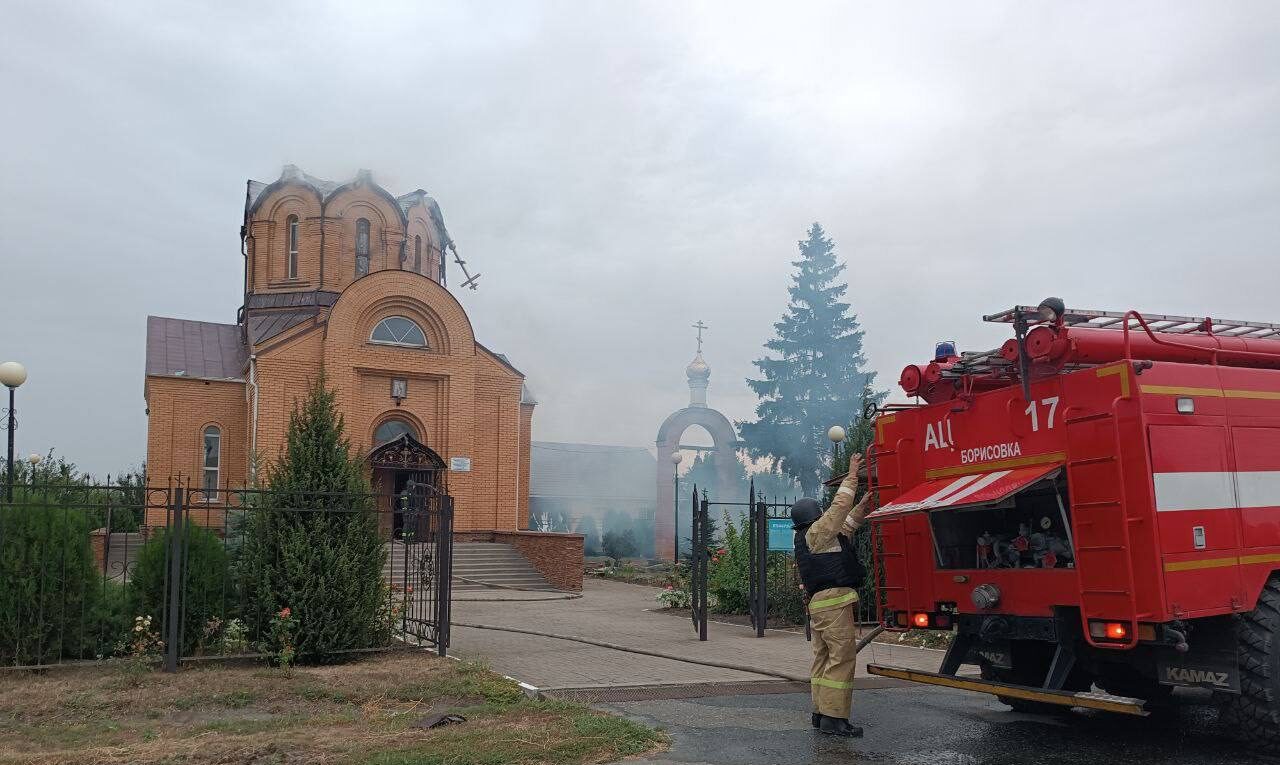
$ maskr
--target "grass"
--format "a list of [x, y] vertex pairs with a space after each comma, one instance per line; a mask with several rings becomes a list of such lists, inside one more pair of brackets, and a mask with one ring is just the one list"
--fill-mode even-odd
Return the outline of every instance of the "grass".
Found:
[[[446, 661], [425, 653], [405, 652], [368, 658], [351, 664], [281, 671], [252, 666], [200, 666], [172, 674], [135, 672], [109, 667], [67, 669], [44, 673], [0, 673], [0, 763], [140, 763], [346, 763], [350, 765], [481, 765], [507, 763], [571, 765], [604, 762], [657, 749], [665, 742], [661, 734], [640, 725], [571, 703], [529, 700], [516, 685], [476, 663]], [[468, 722], [429, 730], [414, 725], [428, 715], [445, 712], [463, 714]]]

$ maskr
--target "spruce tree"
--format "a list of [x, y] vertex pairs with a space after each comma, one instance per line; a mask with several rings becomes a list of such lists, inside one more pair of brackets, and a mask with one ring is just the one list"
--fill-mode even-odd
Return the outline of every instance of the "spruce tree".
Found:
[[269, 468], [264, 491], [249, 510], [241, 562], [242, 583], [251, 609], [251, 627], [267, 640], [271, 618], [287, 607], [297, 623], [296, 654], [298, 661], [323, 662], [338, 658], [339, 652], [379, 646], [388, 639], [383, 616], [387, 593], [382, 579], [386, 553], [362, 459], [352, 455], [333, 396], [322, 376], [311, 385], [306, 400], [296, 405], [291, 415], [285, 445], [275, 464]]
[[[808, 230], [808, 238], [799, 242], [800, 259], [792, 263], [797, 268], [790, 291], [787, 313], [775, 324], [776, 336], [764, 344], [774, 355], [754, 362], [763, 377], [746, 381], [760, 401], [756, 409], [758, 421], [739, 423], [740, 433], [752, 458], [765, 459], [782, 472], [795, 478], [806, 496], [816, 496], [831, 455], [831, 445], [825, 434], [831, 425], [850, 423], [861, 412], [865, 390], [869, 392], [875, 373], [863, 370], [862, 332], [848, 302], [841, 301], [849, 286], [837, 280], [846, 267], [835, 258], [834, 245], [817, 222]], [[870, 400], [879, 401], [884, 394], [870, 394]]]

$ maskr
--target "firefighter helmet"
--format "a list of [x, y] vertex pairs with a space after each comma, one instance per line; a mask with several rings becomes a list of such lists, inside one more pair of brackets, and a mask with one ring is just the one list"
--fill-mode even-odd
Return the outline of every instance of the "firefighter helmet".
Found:
[[793, 529], [802, 529], [811, 525], [821, 517], [821, 510], [816, 500], [812, 498], [802, 498], [794, 503], [791, 508], [791, 518], [793, 522]]

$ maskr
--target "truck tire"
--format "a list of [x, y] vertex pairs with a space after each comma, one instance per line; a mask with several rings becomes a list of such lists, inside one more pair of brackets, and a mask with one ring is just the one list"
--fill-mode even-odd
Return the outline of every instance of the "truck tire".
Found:
[[1237, 635], [1241, 690], [1240, 695], [1230, 697], [1223, 709], [1224, 717], [1240, 730], [1245, 737], [1256, 743], [1274, 747], [1280, 744], [1280, 577], [1273, 574], [1263, 588], [1255, 609], [1237, 618]]

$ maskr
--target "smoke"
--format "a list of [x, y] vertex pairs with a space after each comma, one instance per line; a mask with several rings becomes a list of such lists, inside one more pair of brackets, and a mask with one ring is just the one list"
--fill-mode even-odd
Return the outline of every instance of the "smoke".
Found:
[[981, 314], [1057, 293], [1073, 306], [1268, 319], [1274, 309], [1271, 281], [1238, 276], [1265, 272], [1280, 244], [1280, 179], [1272, 170], [1280, 157], [1280, 6], [1270, 3], [889, 4], [549, 3], [522, 5], [403, 3], [371, 9], [362, 5], [97, 3], [12, 3], [0, 28], [0, 84], [11, 118], [0, 125], [0, 280], [5, 296], [0, 357], [24, 361], [32, 376], [18, 393], [21, 453], [56, 449], [94, 473], [115, 472], [144, 458], [143, 336], [146, 313], [230, 323], [242, 299], [243, 265], [237, 240], [246, 178], [273, 178], [286, 161], [318, 176], [341, 179], [366, 166], [390, 190], [426, 189], [438, 199], [463, 258], [484, 275], [479, 292], [460, 294], [481, 343], [509, 356], [539, 394], [534, 435], [546, 441], [651, 445], [658, 422], [688, 399], [682, 372], [694, 350], [692, 321], [707, 321], [705, 357], [714, 369], [708, 402], [734, 420], [750, 419], [756, 401], [744, 383], [784, 307], [796, 241], [811, 221], [822, 221], [845, 261], [871, 367], [887, 382], [946, 336], [966, 350], [995, 347], [1005, 335], [978, 322]]

